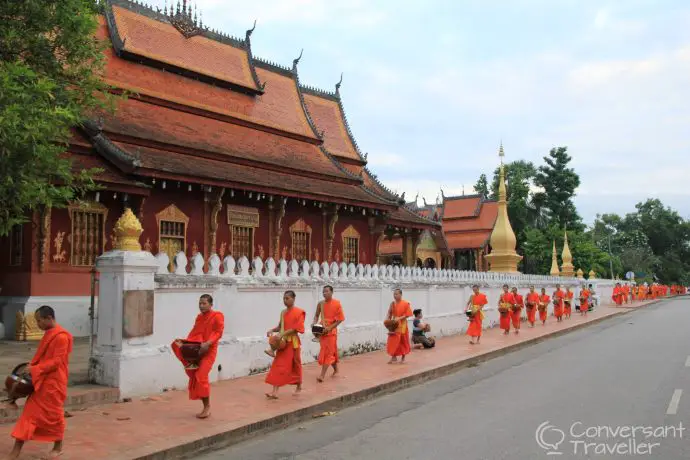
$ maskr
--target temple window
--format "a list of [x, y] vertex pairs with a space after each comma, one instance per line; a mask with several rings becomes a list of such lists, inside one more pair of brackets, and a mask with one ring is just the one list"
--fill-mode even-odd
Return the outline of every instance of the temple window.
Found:
[[351, 224], [350, 226], [345, 229], [342, 234], [343, 242], [343, 262], [347, 264], [351, 263], [357, 265], [359, 262], [359, 249], [360, 235]]
[[159, 230], [158, 245], [159, 252], [165, 253], [169, 259], [168, 271], [173, 271], [175, 256], [180, 252], [184, 252], [186, 247], [186, 238], [189, 221], [189, 217], [182, 212], [179, 208], [171, 204], [163, 210], [156, 214], [157, 225]]
[[84, 203], [74, 204], [68, 207], [71, 223], [71, 246], [70, 265], [75, 266], [90, 266], [94, 265], [96, 258], [104, 252], [105, 246], [105, 222], [107, 215], [107, 208], [101, 204], [96, 202], [86, 202]]
[[311, 250], [311, 238], [312, 230], [310, 226], [305, 223], [303, 219], [300, 219], [290, 227], [290, 231], [292, 243], [292, 258], [298, 261], [308, 260]]
[[22, 264], [23, 250], [23, 226], [19, 224], [12, 227], [9, 234], [10, 249], [10, 253], [9, 266], [18, 266]]
[[234, 258], [238, 259], [244, 256], [251, 260], [254, 255], [254, 243], [256, 230], [259, 226], [259, 212], [257, 208], [232, 205], [227, 206], [228, 223], [231, 229], [231, 253]]

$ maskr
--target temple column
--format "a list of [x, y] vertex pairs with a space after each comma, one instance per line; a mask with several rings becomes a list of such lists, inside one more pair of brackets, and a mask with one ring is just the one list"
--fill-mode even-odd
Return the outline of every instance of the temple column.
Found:
[[333, 261], [333, 245], [335, 237], [335, 226], [338, 220], [338, 213], [340, 206], [338, 205], [332, 205], [329, 210], [324, 210], [323, 217], [324, 215], [325, 231], [324, 233], [325, 237], [325, 252], [324, 259], [330, 263]]
[[380, 251], [379, 247], [381, 242], [383, 241], [385, 229], [385, 224], [378, 219], [374, 217], [370, 217], [368, 220], [369, 231], [372, 237], [374, 248], [373, 255], [374, 253], [374, 259], [372, 263], [379, 265], [381, 261], [380, 258]]
[[415, 229], [410, 232], [410, 236], [411, 248], [410, 247], [411, 255], [411, 263], [407, 266], [415, 266], [417, 258], [417, 251], [419, 244], [421, 240], [422, 230]]

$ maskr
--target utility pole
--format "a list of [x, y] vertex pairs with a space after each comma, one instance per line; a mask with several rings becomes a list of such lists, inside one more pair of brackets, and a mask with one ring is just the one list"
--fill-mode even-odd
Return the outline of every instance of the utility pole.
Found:
[[611, 238], [610, 234], [611, 233], [607, 234], [608, 243], [609, 255], [610, 268], [611, 278], [612, 279], [614, 278], [612, 261], [611, 242]]

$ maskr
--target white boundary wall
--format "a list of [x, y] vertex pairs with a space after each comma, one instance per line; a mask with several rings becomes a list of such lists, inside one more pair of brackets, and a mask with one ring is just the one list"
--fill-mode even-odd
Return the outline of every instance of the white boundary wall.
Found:
[[[262, 351], [267, 347], [265, 331], [278, 324], [284, 290], [291, 289], [297, 293], [296, 304], [307, 312], [306, 332], [302, 337], [304, 363], [313, 361], [318, 353], [318, 343], [312, 342], [309, 327], [324, 284], [334, 285], [334, 296], [342, 302], [346, 320], [339, 330], [339, 348], [350, 355], [378, 349], [386, 342], [386, 332], [382, 324], [395, 288], [401, 288], [405, 299], [415, 308], [421, 308], [436, 337], [463, 333], [467, 325], [464, 309], [474, 284], [479, 284], [489, 300], [484, 325], [490, 328], [498, 323], [497, 303], [503, 284], [517, 286], [522, 294], [526, 294], [530, 285], [546, 289], [551, 296], [557, 283], [576, 289], [584, 283], [593, 283], [601, 303], [609, 303], [614, 282], [607, 280], [583, 280], [545, 276], [395, 267], [306, 263], [254, 259], [250, 273], [248, 260], [244, 257], [237, 263], [230, 257], [226, 258], [221, 269], [220, 259], [214, 255], [208, 260], [208, 274], [203, 273], [204, 259], [199, 255], [195, 256], [188, 274], [186, 257], [181, 253], [177, 255], [175, 275], [168, 272], [168, 258], [164, 253], [154, 257], [150, 253], [113, 251], [100, 257], [97, 266], [100, 272], [99, 312], [95, 358], [95, 374], [99, 383], [119, 387], [123, 396], [155, 393], [167, 388], [186, 386], [186, 376], [180, 364], [173, 356], [169, 345], [176, 338], [186, 337], [198, 312], [198, 297], [206, 292], [214, 297], [215, 308], [225, 314], [225, 332], [220, 344], [217, 361], [211, 376], [212, 381], [239, 377], [266, 369], [271, 361]], [[122, 290], [155, 289], [153, 335], [132, 339], [122, 339]]]

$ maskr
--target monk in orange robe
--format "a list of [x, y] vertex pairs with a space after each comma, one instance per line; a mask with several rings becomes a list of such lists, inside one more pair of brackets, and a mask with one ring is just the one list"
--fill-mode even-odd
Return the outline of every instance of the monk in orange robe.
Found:
[[500, 317], [499, 320], [499, 324], [500, 328], [504, 331], [504, 335], [508, 335], [510, 331], [511, 321], [510, 311], [514, 304], [515, 300], [512, 293], [509, 292], [509, 288], [508, 284], [503, 286], [503, 291], [500, 296], [498, 302], [499, 313]]
[[643, 301], [647, 299], [647, 286], [645, 285], [643, 285], [639, 287], [638, 292], [638, 300]]
[[396, 330], [388, 334], [387, 345], [387, 352], [391, 357], [389, 364], [397, 362], [397, 357], [401, 355], [401, 363], [404, 363], [406, 355], [409, 354], [411, 349], [407, 318], [413, 316], [413, 314], [410, 303], [402, 299], [402, 289], [395, 289], [394, 294], [394, 300], [390, 305], [387, 314], [387, 319], [393, 320], [398, 322], [398, 326]]
[[561, 322], [563, 320], [564, 308], [564, 301], [566, 296], [564, 291], [562, 290], [560, 285], [557, 285], [557, 288], [553, 295], [554, 312], [554, 316], [557, 318], [557, 322]]
[[546, 288], [541, 288], [541, 294], [539, 298], [539, 316], [541, 321], [544, 326], [547, 319], [548, 310], [548, 306], [551, 299], [546, 293]]
[[618, 306], [622, 305], [623, 301], [623, 291], [621, 286], [620, 283], [616, 283], [616, 284], [613, 290], [612, 299], [617, 306]]
[[201, 343], [201, 359], [198, 365], [192, 365], [183, 357], [181, 352], [182, 340], [176, 339], [171, 346], [173, 352], [183, 365], [189, 378], [188, 390], [189, 400], [201, 400], [203, 405], [202, 412], [198, 413], [196, 418], [203, 419], [209, 418], [211, 409], [210, 402], [210, 383], [209, 376], [214, 364], [217, 354], [219, 340], [222, 338], [224, 330], [224, 314], [213, 309], [213, 299], [211, 295], [205, 294], [199, 298], [199, 313], [196, 318], [195, 323], [186, 340]]
[[277, 327], [267, 330], [268, 337], [274, 334], [279, 334], [280, 338], [285, 340], [286, 344], [285, 348], [278, 350], [264, 382], [273, 386], [272, 392], [265, 395], [269, 399], [278, 399], [277, 393], [280, 387], [287, 385], [296, 385], [295, 394], [300, 393], [302, 388], [302, 377], [301, 344], [298, 334], [303, 334], [306, 315], [305, 311], [295, 305], [296, 294], [290, 289], [283, 294], [283, 301], [286, 309], [281, 312], [280, 321]]
[[571, 290], [569, 286], [566, 288], [564, 302], [564, 315], [566, 319], [567, 319], [571, 318], [572, 310], [572, 306], [574, 294]]
[[476, 338], [476, 344], [479, 344], [483, 329], [483, 324], [484, 315], [482, 309], [488, 302], [486, 295], [480, 292], [478, 284], [472, 287], [473, 292], [468, 301], [466, 311], [472, 312], [472, 314], [466, 334], [470, 336], [470, 344], [474, 345], [475, 343], [474, 339]]
[[533, 329], [534, 325], [535, 327], [537, 309], [540, 301], [539, 295], [535, 290], [535, 286], [530, 286], [530, 291], [527, 296], [526, 301], [527, 315], [527, 319]]
[[627, 284], [625, 284], [622, 288], [623, 295], [623, 299], [625, 304], [628, 304], [629, 300], [630, 292], [630, 286]]
[[324, 287], [322, 292], [324, 300], [318, 303], [312, 325], [318, 322], [324, 327], [324, 333], [319, 337], [320, 347], [320, 352], [318, 358], [318, 362], [322, 367], [321, 375], [316, 379], [319, 383], [323, 382], [329, 366], [333, 367], [333, 374], [334, 378], [339, 372], [338, 365], [339, 359], [337, 341], [337, 328], [345, 319], [340, 301], [333, 298], [333, 287], [329, 285]]
[[513, 287], [512, 292], [513, 297], [514, 301], [513, 307], [510, 314], [511, 315], [512, 325], [515, 331], [515, 334], [519, 334], [520, 327], [521, 323], [521, 316], [522, 308], [524, 308], [524, 301], [523, 296], [518, 293], [517, 287]]
[[72, 351], [73, 336], [56, 322], [54, 309], [49, 306], [42, 306], [34, 312], [38, 328], [45, 331], [34, 356], [26, 370], [30, 373], [34, 389], [33, 393], [29, 396], [21, 415], [12, 432], [15, 444], [7, 459], [13, 460], [18, 458], [25, 442], [32, 440], [44, 442], [53, 442], [53, 448], [45, 458], [53, 459], [61, 455], [65, 428], [64, 405], [67, 395], [68, 371], [69, 356]]
[[591, 292], [584, 285], [580, 292], [580, 310], [581, 316], [587, 316], [589, 308], [589, 300], [591, 296]]

